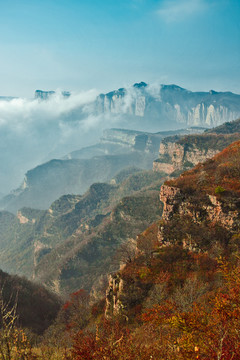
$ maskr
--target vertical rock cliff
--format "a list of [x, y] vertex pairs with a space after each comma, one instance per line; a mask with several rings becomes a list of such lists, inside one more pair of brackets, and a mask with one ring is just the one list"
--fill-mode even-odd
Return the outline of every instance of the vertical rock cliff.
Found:
[[211, 158], [230, 144], [240, 138], [240, 133], [228, 134], [216, 134], [206, 134], [190, 135], [183, 137], [176, 136], [174, 137], [168, 137], [162, 140], [159, 151], [159, 158], [153, 162], [153, 171], [163, 171], [169, 175], [175, 171], [179, 172], [190, 169], [197, 164]]
[[149, 121], [159, 123], [159, 127], [164, 122], [169, 124], [183, 124], [189, 126], [204, 126], [208, 127], [217, 126], [228, 120], [229, 121], [233, 120], [239, 117], [240, 113], [240, 107], [239, 103], [240, 95], [233, 94], [229, 92], [217, 92], [212, 90], [208, 92], [192, 92], [175, 85], [162, 85], [153, 91], [152, 87], [143, 82], [134, 85], [126, 89], [122, 88], [99, 96], [96, 102], [96, 111], [105, 113], [108, 112], [114, 114], [127, 114], [142, 118], [144, 117]]

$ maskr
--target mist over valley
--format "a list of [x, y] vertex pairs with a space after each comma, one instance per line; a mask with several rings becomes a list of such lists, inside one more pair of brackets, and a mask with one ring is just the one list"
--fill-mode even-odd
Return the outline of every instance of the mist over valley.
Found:
[[177, 360], [240, 360], [240, 58], [240, 2], [233, 0], [134, 0], [111, 1], [61, 0], [21, 1], [1, 1], [0, 10], [0, 313], [0, 360], [148, 360], [152, 359]]
[[[146, 84], [142, 82], [125, 89], [124, 88], [105, 94], [98, 94], [96, 90], [73, 94], [59, 91], [55, 92], [36, 91], [34, 99], [12, 98], [2, 98], [0, 102], [0, 136], [2, 150], [0, 154], [1, 167], [0, 182], [1, 193], [6, 194], [20, 186], [27, 171], [49, 160], [67, 158], [67, 154], [87, 146], [98, 143], [105, 129], [114, 128], [127, 129], [146, 132], [158, 132], [188, 128], [192, 126], [207, 127], [218, 126], [226, 120], [233, 120], [240, 115], [239, 102], [240, 96], [229, 92], [224, 93], [212, 91], [208, 93], [188, 91], [175, 85]], [[105, 148], [105, 155], [112, 155], [111, 151]], [[84, 157], [90, 158], [86, 150]], [[94, 156], [99, 154], [95, 151]]]

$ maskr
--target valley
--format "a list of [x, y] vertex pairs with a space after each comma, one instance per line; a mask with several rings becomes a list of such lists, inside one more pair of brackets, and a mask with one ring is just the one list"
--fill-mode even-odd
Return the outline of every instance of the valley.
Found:
[[240, 360], [240, 46], [240, 2], [235, 0], [221, 1], [209, 0], [139, 0], [109, 1], [41, 0], [1, 1], [0, 10], [0, 318], [0, 360]]
[[[36, 335], [45, 333], [43, 342], [56, 353], [55, 334], [59, 337], [61, 346], [73, 347], [71, 351], [73, 358], [79, 353], [92, 354], [92, 359], [101, 357], [98, 349], [96, 353], [87, 344], [91, 336], [99, 336], [104, 345], [104, 352], [111, 346], [104, 334], [109, 331], [124, 344], [123, 353], [131, 357], [133, 349], [141, 352], [140, 358], [148, 358], [148, 354], [163, 354], [171, 348], [172, 340], [165, 338], [166, 334], [175, 337], [175, 326], [165, 325], [176, 317], [181, 318], [183, 310], [189, 316], [195, 316], [194, 307], [200, 299], [215, 296], [226, 288], [227, 283], [218, 278], [218, 273], [226, 271], [218, 264], [219, 258], [224, 258], [224, 264], [231, 264], [231, 271], [238, 271], [238, 263], [235, 259], [239, 250], [239, 178], [239, 153], [240, 119], [209, 129], [197, 127], [153, 133], [114, 128], [105, 130], [99, 143], [68, 153], [61, 159], [54, 159], [27, 172], [22, 186], [1, 199], [0, 224], [0, 260], [3, 278], [9, 283], [13, 293], [19, 288], [19, 327], [25, 326]], [[43, 324], [37, 319], [33, 324], [22, 303], [22, 296], [36, 303], [24, 290], [36, 286], [32, 296], [39, 294], [38, 305], [41, 310], [45, 306], [49, 312], [48, 319]], [[142, 337], [149, 325], [159, 340], [154, 341]], [[178, 337], [185, 355], [185, 339], [180, 330]], [[205, 317], [209, 311], [214, 311], [215, 307], [202, 310]], [[201, 336], [195, 343], [202, 347]], [[125, 336], [130, 330], [132, 341]], [[161, 320], [162, 327], [154, 325]], [[95, 342], [94, 346], [97, 350], [100, 343]], [[205, 347], [205, 353], [209, 355], [209, 348]], [[79, 330], [82, 334], [82, 339], [77, 336]], [[120, 347], [114, 347], [117, 354]], [[232, 327], [231, 320], [226, 326]], [[177, 352], [173, 348], [172, 357]], [[42, 304], [41, 296], [46, 298]], [[8, 306], [14, 306], [13, 300]], [[194, 295], [190, 290], [193, 285]], [[10, 292], [5, 292], [6, 299]]]

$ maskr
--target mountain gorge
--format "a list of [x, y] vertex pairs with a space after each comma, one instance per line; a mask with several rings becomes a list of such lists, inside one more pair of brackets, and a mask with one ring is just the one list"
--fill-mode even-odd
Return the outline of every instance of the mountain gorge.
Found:
[[[135, 131], [136, 145], [131, 148], [137, 150], [144, 144], [148, 147], [147, 142], [152, 141], [149, 134], [157, 133], [172, 130], [194, 127], [208, 128], [236, 118], [240, 116], [239, 101], [239, 95], [228, 92], [192, 92], [175, 85], [147, 84], [142, 82], [104, 94], [98, 95], [97, 91], [93, 91], [77, 93], [64, 91], [49, 91], [37, 90], [33, 99], [2, 97], [0, 104], [2, 117], [0, 139], [3, 150], [0, 154], [0, 161], [3, 169], [0, 175], [0, 192], [5, 195], [18, 187], [27, 171], [52, 160], [72, 159], [72, 155], [81, 154], [79, 159], [89, 159], [93, 156], [110, 155], [119, 155], [125, 153], [126, 147], [118, 147], [120, 152], [116, 154], [117, 147], [108, 145], [104, 146], [100, 137], [104, 130], [112, 128], [121, 130]], [[30, 203], [29, 201], [16, 206], [36, 206], [36, 202]], [[86, 191], [89, 184], [82, 190], [78, 188], [78, 193]], [[47, 207], [57, 198], [50, 199]], [[67, 189], [63, 190], [57, 196], [63, 195]], [[17, 207], [12, 206], [11, 211], [15, 211]], [[40, 208], [46, 208], [46, 204], [42, 204]], [[94, 144], [98, 144], [99, 153]], [[143, 133], [141, 137], [136, 131]], [[80, 150], [85, 146], [85, 151]], [[1, 207], [10, 210], [3, 205]]]
[[140, 169], [151, 169], [153, 160], [157, 157], [160, 142], [166, 136], [172, 134], [190, 134], [193, 132], [201, 132], [205, 129], [192, 127], [192, 128], [165, 132], [151, 133], [122, 129], [109, 129], [104, 131], [100, 143], [74, 151], [68, 154], [62, 159], [54, 159], [35, 168], [28, 171], [21, 186], [0, 200], [0, 205], [2, 209], [16, 213], [19, 208], [28, 207], [42, 209], [47, 209], [51, 204], [54, 201], [64, 194], [82, 194], [87, 190], [89, 186], [95, 182], [104, 182], [109, 181], [120, 171], [127, 167], [136, 167]]
[[[239, 115], [239, 96], [231, 93], [194, 93], [173, 85], [154, 88], [142, 82], [129, 89], [122, 89], [100, 96], [84, 110], [80, 108], [79, 119], [89, 111], [96, 116], [112, 116], [125, 127], [105, 129], [98, 143], [71, 151], [60, 159], [53, 159], [28, 171], [21, 186], [0, 200], [0, 261], [2, 270], [11, 273], [1, 275], [12, 284], [11, 291], [27, 289], [26, 300], [38, 303], [36, 324], [31, 306], [28, 320], [21, 295], [19, 299], [19, 327], [25, 326], [35, 334], [42, 334], [51, 323], [42, 341], [63, 341], [62, 349], [71, 353], [70, 358], [88, 359], [123, 358], [132, 359], [134, 355], [141, 359], [158, 358], [189, 359], [201, 353], [202, 359], [213, 358], [212, 343], [219, 343], [236, 360], [231, 338], [236, 344], [239, 336], [232, 329], [237, 328], [239, 303], [234, 297], [240, 287], [237, 282], [240, 226], [239, 202], [240, 188], [239, 178], [240, 120], [223, 122]], [[238, 313], [234, 318], [225, 317], [226, 336], [220, 339], [216, 328], [223, 326], [216, 313], [222, 314], [226, 292]], [[56, 93], [37, 91], [35, 101], [39, 104], [50, 104]], [[41, 322], [38, 310], [45, 309], [41, 299], [46, 298], [46, 318]], [[204, 320], [199, 331], [190, 319], [198, 319], [199, 312]], [[22, 275], [36, 284], [41, 283], [47, 290], [20, 278], [14, 278], [14, 274]], [[67, 103], [72, 95], [66, 92], [61, 95]], [[78, 110], [74, 109], [73, 122], [78, 121]], [[189, 340], [183, 324], [195, 338]], [[48, 345], [47, 349], [54, 349], [56, 345]], [[163, 122], [169, 126], [164, 132]], [[218, 309], [218, 298], [221, 305]], [[213, 339], [210, 345], [208, 339]]]
[[[82, 287], [90, 291], [107, 272], [114, 270], [112, 259], [120, 246], [134, 238], [150, 224], [161, 217], [161, 205], [158, 200], [158, 191], [165, 178], [168, 174], [172, 177], [187, 167], [193, 167], [195, 161], [203, 161], [220, 150], [239, 138], [239, 119], [209, 133], [183, 136], [178, 135], [167, 137], [160, 143], [160, 149], [167, 144], [177, 140], [176, 144], [183, 148], [183, 152], [167, 148], [166, 153], [163, 157], [165, 162], [160, 164], [156, 171], [141, 171], [135, 167], [126, 168], [116, 175], [111, 177], [110, 183], [98, 183], [91, 185], [88, 191], [83, 195], [64, 195], [52, 203], [48, 210], [36, 210], [26, 207], [19, 209], [16, 216], [6, 211], [1, 212], [0, 230], [2, 254], [0, 258], [3, 270], [24, 275], [31, 279], [42, 282], [51, 289], [65, 295]], [[121, 146], [129, 166], [129, 149], [138, 147], [139, 164], [143, 162], [142, 154], [148, 154], [152, 159], [163, 133], [149, 134], [117, 129], [111, 129], [104, 133], [101, 147], [116, 149]], [[75, 172], [77, 163], [85, 153], [87, 149], [83, 149], [78, 152], [70, 154], [73, 159], [65, 161], [72, 166]], [[53, 166], [52, 173], [52, 187], [48, 187], [49, 193], [56, 191], [58, 180], [63, 181]], [[95, 157], [96, 180], [100, 181], [101, 167], [101, 157]], [[216, 210], [213, 206], [211, 212], [217, 212], [221, 208], [216, 199], [211, 197], [209, 207], [216, 203]], [[75, 176], [70, 170], [63, 172], [69, 176], [67, 183], [71, 186], [71, 179], [74, 183]], [[205, 170], [201, 172], [201, 183], [208, 182]], [[113, 159], [114, 167], [120, 155], [105, 156], [104, 161], [109, 157]], [[183, 167], [183, 154], [191, 156], [192, 161], [185, 162]], [[36, 183], [42, 185], [43, 177], [37, 173]], [[173, 195], [180, 196], [178, 191], [171, 188]], [[235, 218], [232, 213], [237, 205], [232, 204], [233, 211], [229, 216]], [[167, 187], [163, 186], [162, 191], [168, 193]], [[172, 167], [172, 171], [168, 172], [166, 166]], [[98, 145], [90, 151], [98, 151]], [[182, 209], [183, 212], [189, 213], [189, 209]], [[106, 173], [106, 163], [102, 165]], [[140, 136], [144, 141], [136, 140]], [[51, 179], [47, 173], [47, 180]], [[165, 208], [165, 217], [167, 212]]]
[[[237, 254], [239, 249], [240, 213], [240, 169], [239, 165], [240, 151], [240, 139], [216, 155], [202, 164], [199, 164], [191, 170], [185, 172], [178, 178], [166, 181], [161, 187], [160, 194], [160, 200], [163, 204], [163, 210], [162, 219], [151, 226], [138, 236], [137, 246], [139, 250], [136, 252], [135, 263], [132, 261], [126, 264], [124, 268], [109, 277], [109, 283], [106, 312], [108, 316], [116, 315], [122, 311], [126, 314], [132, 307], [145, 301], [151, 294], [150, 288], [154, 286], [154, 278], [158, 284], [159, 269], [165, 255], [163, 271], [169, 271], [170, 262], [177, 264], [178, 256], [193, 256], [197, 254], [208, 256], [209, 263], [218, 257]], [[133, 303], [129, 293], [129, 284], [139, 292], [140, 296]], [[183, 268], [178, 271], [192, 271]], [[163, 281], [159, 280], [159, 284], [165, 281], [163, 277]], [[158, 297], [161, 299], [161, 292]], [[141, 271], [143, 275], [141, 281]], [[123, 300], [123, 306], [120, 305]], [[169, 262], [168, 266], [165, 262]]]
[[[134, 257], [122, 269], [114, 274], [110, 274], [106, 298], [105, 317], [115, 324], [122, 318], [121, 339], [124, 346], [121, 351], [129, 356], [134, 352], [140, 358], [146, 359], [150, 356], [174, 359], [216, 359], [220, 353], [223, 360], [229, 356], [237, 360], [239, 356], [239, 335], [236, 331], [239, 324], [239, 271], [240, 191], [240, 170], [239, 166], [240, 150], [240, 141], [238, 140], [212, 158], [184, 173], [178, 178], [166, 181], [160, 192], [160, 199], [163, 203], [163, 214], [161, 220], [152, 225], [137, 237], [137, 250]], [[82, 340], [78, 337], [77, 348], [80, 352], [84, 347]], [[104, 324], [99, 336], [103, 342]], [[110, 343], [105, 341], [105, 349], [109, 349]], [[120, 329], [115, 328], [114, 335]], [[118, 346], [114, 349], [118, 355]]]
[[[239, 304], [239, 277], [240, 181], [239, 163], [240, 153], [239, 119], [201, 134], [179, 136], [175, 135], [161, 139], [160, 149], [165, 146], [165, 154], [161, 154], [164, 166], [173, 166], [173, 171], [141, 171], [135, 167], [125, 168], [107, 183], [94, 183], [84, 195], [63, 195], [46, 210], [22, 208], [14, 215], [6, 211], [0, 212], [0, 260], [3, 270], [24, 275], [36, 282], [40, 282], [66, 300], [71, 295], [46, 334], [50, 341], [56, 341], [54, 334], [70, 348], [72, 358], [91, 359], [103, 359], [110, 353], [119, 359], [126, 355], [126, 359], [136, 356], [140, 359], [159, 358], [171, 355], [170, 359], [193, 359], [197, 352], [203, 358], [215, 359], [221, 348], [230, 353], [232, 358], [236, 360], [240, 350], [235, 347], [240, 339], [237, 332]], [[112, 129], [104, 133], [102, 146], [129, 148], [139, 145], [147, 153], [157, 148], [155, 140], [160, 134], [139, 134], [139, 132]], [[81, 159], [86, 149], [68, 155]], [[186, 154], [195, 160], [183, 165]], [[228, 317], [225, 312], [226, 301], [231, 310]], [[175, 143], [174, 151], [165, 145]], [[182, 173], [184, 166], [191, 169]], [[221, 339], [222, 331], [226, 331], [226, 335]], [[183, 147], [183, 151], [178, 151], [177, 146]], [[90, 151], [97, 151], [98, 145]], [[200, 159], [201, 163], [194, 165]]]
[[[161, 206], [158, 200], [158, 189], [162, 181], [163, 174], [148, 171], [140, 172], [135, 169], [129, 169], [116, 176], [112, 184], [93, 184], [85, 195], [65, 195], [53, 203], [47, 211], [35, 210], [24, 208], [15, 216], [7, 212], [1, 212], [0, 224], [1, 242], [1, 251], [0, 259], [2, 268], [12, 273], [18, 273], [36, 281], [40, 281], [58, 293], [67, 294], [82, 287], [90, 290], [94, 283], [98, 283], [98, 279], [115, 266], [112, 259], [118, 247], [129, 239], [134, 237], [148, 225], [161, 216]], [[148, 208], [148, 215], [145, 214]]]

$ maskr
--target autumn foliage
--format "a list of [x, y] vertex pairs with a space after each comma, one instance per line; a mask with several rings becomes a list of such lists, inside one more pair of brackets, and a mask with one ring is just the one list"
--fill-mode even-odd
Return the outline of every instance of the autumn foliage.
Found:
[[[189, 193], [186, 197], [199, 215], [194, 218], [188, 213], [175, 212], [169, 221], [159, 221], [153, 224], [137, 237], [136, 241], [120, 248], [119, 256], [126, 261], [126, 265], [117, 272], [118, 287], [112, 287], [113, 302], [117, 299], [120, 305], [119, 310], [105, 316], [104, 307], [105, 299], [99, 299], [97, 303], [93, 303], [89, 294], [83, 289], [71, 294], [68, 301], [63, 305], [53, 329], [58, 338], [66, 336], [65, 346], [59, 345], [63, 360], [148, 360], [152, 359], [167, 360], [240, 360], [240, 232], [238, 220], [233, 228], [209, 219], [201, 214], [202, 209], [210, 204], [205, 202], [209, 194], [230, 199], [230, 201], [225, 201], [225, 211], [233, 204], [238, 215], [240, 188], [240, 141], [237, 141], [212, 159], [183, 174], [180, 178], [167, 182], [171, 185], [179, 187], [182, 191]], [[17, 333], [22, 345], [23, 351], [28, 351], [24, 346], [28, 343], [23, 333]], [[35, 354], [35, 359], [47, 359], [42, 350], [42, 356]], [[52, 354], [48, 359], [56, 360], [61, 358]], [[27, 359], [32, 352], [27, 352], [21, 359]], [[55, 348], [49, 343], [47, 350]], [[165, 243], [159, 237], [165, 238]]]
[[[185, 278], [185, 285], [189, 281], [194, 289], [200, 294], [199, 298], [189, 299], [188, 308], [184, 303], [184, 294], [178, 291], [184, 287], [166, 287], [167, 297], [160, 303], [148, 308], [139, 308], [139, 313], [135, 315], [135, 321], [131, 324], [122, 323], [115, 318], [110, 321], [104, 320], [100, 323], [95, 325], [94, 331], [81, 331], [75, 334], [73, 339], [72, 358], [77, 359], [152, 359], [184, 360], [201, 359], [222, 360], [239, 359], [240, 353], [240, 265], [230, 266], [226, 261], [218, 261], [214, 270], [215, 280], [209, 282], [207, 287], [200, 279], [196, 280], [199, 275], [197, 271]], [[172, 275], [171, 272], [161, 278], [159, 284], [168, 283]], [[201, 260], [196, 256], [192, 258], [195, 268]], [[200, 291], [203, 286], [206, 290]]]
[[184, 173], [177, 179], [166, 182], [169, 185], [178, 187], [184, 190], [200, 190], [215, 195], [216, 188], [221, 187], [223, 191], [220, 192], [222, 193], [234, 195], [239, 197], [240, 193], [240, 141], [236, 141], [229, 146], [214, 157], [208, 160], [204, 164], [199, 164], [191, 170]]

